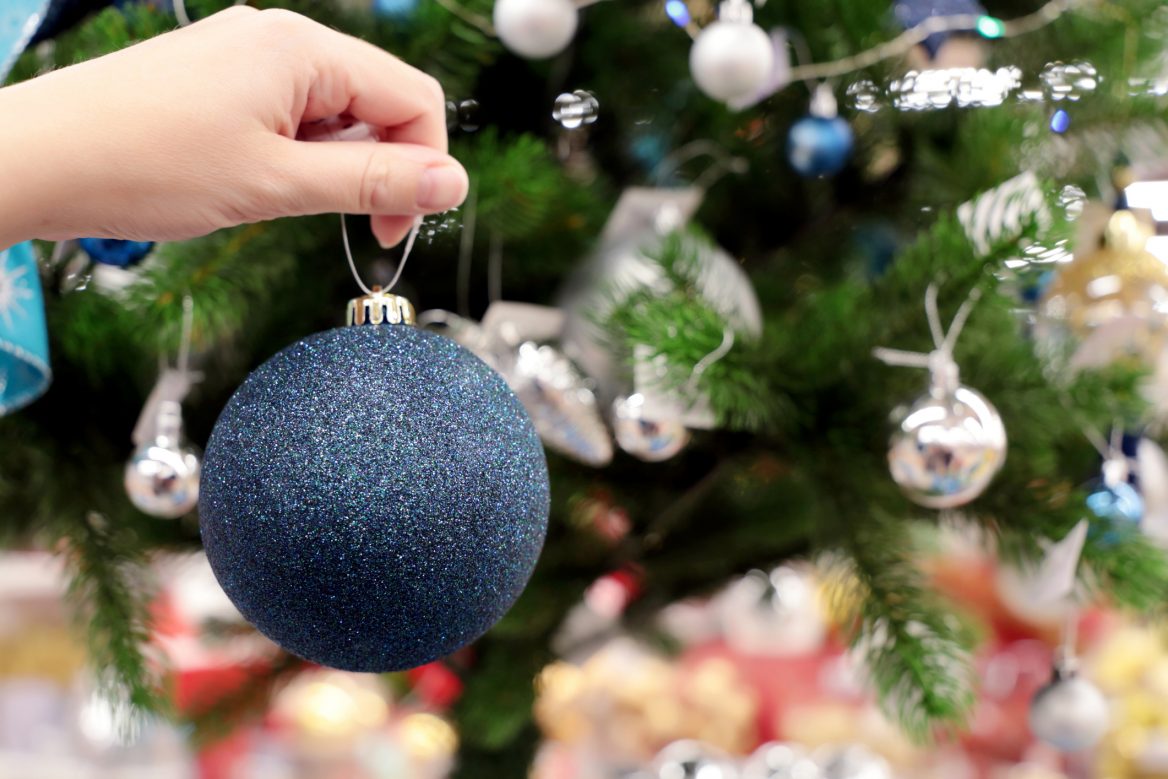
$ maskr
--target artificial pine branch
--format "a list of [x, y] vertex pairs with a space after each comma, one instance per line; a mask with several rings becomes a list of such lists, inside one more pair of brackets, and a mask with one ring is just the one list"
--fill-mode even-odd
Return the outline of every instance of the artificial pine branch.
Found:
[[74, 606], [78, 624], [84, 626], [91, 660], [97, 671], [97, 680], [111, 700], [129, 705], [130, 711], [121, 712], [132, 716], [163, 713], [169, 709], [162, 693], [157, 667], [146, 654], [149, 637], [148, 605], [151, 594], [146, 578], [141, 548], [131, 534], [114, 527], [100, 513], [91, 512], [73, 526], [67, 540], [65, 557], [73, 575], [68, 590], [68, 599]]
[[[869, 512], [861, 529], [844, 542], [848, 558], [837, 558], [828, 566], [829, 595], [843, 618], [843, 624], [852, 627], [851, 644], [865, 658], [865, 674], [885, 712], [914, 740], [925, 741], [938, 729], [955, 729], [965, 724], [975, 701], [971, 656], [973, 636], [951, 612], [951, 606], [936, 597], [917, 568], [910, 534], [902, 532], [903, 522]], [[839, 505], [841, 511], [861, 507]]]

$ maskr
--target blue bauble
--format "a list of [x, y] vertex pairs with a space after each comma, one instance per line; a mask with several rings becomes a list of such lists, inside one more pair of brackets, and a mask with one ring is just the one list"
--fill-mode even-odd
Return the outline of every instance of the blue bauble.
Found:
[[82, 248], [93, 261], [102, 264], [125, 268], [134, 266], [141, 262], [150, 252], [154, 246], [154, 242], [143, 242], [114, 239], [82, 238], [78, 240]]
[[798, 121], [791, 127], [788, 138], [787, 151], [788, 159], [797, 172], [804, 177], [817, 177], [834, 175], [842, 169], [850, 157], [854, 142], [852, 130], [846, 121], [838, 117], [826, 117], [808, 116]]
[[340, 328], [313, 335], [283, 350], [253, 372], [231, 398], [215, 426], [205, 453], [199, 504], [203, 540], [211, 566], [226, 593], [250, 623], [289, 652], [319, 664], [352, 671], [385, 672], [419, 666], [453, 652], [483, 634], [513, 605], [529, 578], [545, 538], [549, 505], [548, 472], [540, 441], [523, 406], [498, 374], [464, 348], [444, 337], [406, 325], [381, 324]]

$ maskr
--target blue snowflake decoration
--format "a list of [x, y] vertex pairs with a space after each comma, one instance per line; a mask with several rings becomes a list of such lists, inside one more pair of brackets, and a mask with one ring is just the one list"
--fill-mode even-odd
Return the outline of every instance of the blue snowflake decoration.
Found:
[[31, 246], [24, 243], [0, 251], [0, 415], [4, 415], [29, 403], [42, 394], [49, 384], [51, 374], [48, 358], [48, 341], [37, 265]]
[[4, 80], [15, 61], [29, 43], [41, 25], [49, 6], [48, 0], [5, 0], [0, 5], [0, 83]]

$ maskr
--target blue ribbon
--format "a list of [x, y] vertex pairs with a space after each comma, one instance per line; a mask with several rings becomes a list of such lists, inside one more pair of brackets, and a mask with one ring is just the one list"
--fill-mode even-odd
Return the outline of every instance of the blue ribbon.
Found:
[[30, 243], [22, 243], [0, 252], [0, 416], [9, 413], [31, 402], [44, 392], [50, 382], [51, 372], [48, 359], [48, 341], [42, 295], [36, 260]]
[[49, 0], [4, 0], [0, 5], [0, 82], [1, 84], [17, 58], [21, 54], [40, 26], [49, 5]]

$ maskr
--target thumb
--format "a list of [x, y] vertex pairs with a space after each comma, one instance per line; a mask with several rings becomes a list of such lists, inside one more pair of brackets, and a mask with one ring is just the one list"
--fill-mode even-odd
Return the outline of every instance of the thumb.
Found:
[[276, 174], [284, 185], [281, 189], [289, 215], [335, 212], [378, 215], [418, 215], [449, 210], [464, 201], [468, 188], [468, 176], [459, 162], [449, 155], [427, 146], [395, 143], [307, 142], [281, 138], [276, 163]]

